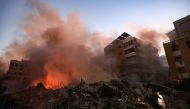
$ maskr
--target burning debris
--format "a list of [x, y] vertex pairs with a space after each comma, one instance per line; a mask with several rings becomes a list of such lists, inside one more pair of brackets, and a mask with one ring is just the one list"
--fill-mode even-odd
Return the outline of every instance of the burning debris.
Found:
[[148, 89], [151, 90], [158, 89], [162, 96], [165, 101], [166, 109], [189, 109], [189, 97], [190, 97], [189, 93], [182, 92], [178, 92], [173, 89], [169, 88], [165, 86], [151, 83], [147, 84], [148, 83], [138, 83], [130, 84], [126, 81], [112, 80], [108, 82], [97, 82], [92, 84], [88, 84], [82, 80], [79, 84], [75, 85], [70, 85], [66, 87], [54, 90], [49, 89], [45, 89], [45, 87], [41, 83], [36, 86], [26, 90], [19, 92], [11, 94], [0, 96], [0, 102], [1, 100], [0, 106], [4, 109], [14, 108], [15, 109], [27, 108], [28, 109], [61, 109], [65, 108], [70, 109], [127, 109], [152, 109], [152, 104], [151, 106], [152, 101], [155, 97], [149, 92], [149, 98], [146, 94]]
[[[63, 20], [55, 10], [48, 7], [46, 4], [30, 1], [30, 12], [23, 21], [21, 31], [24, 37], [19, 41], [13, 42], [8, 48], [4, 55], [4, 61], [0, 60], [0, 72], [4, 72], [9, 59], [16, 59], [10, 61], [10, 64], [7, 73], [0, 83], [0, 108], [7, 109], [13, 108], [20, 109], [24, 108], [31, 109], [62, 109], [60, 108], [75, 109], [77, 108], [84, 109], [151, 109], [153, 104], [151, 98], [151, 94], [146, 94], [148, 99], [146, 101], [144, 95], [147, 91], [145, 87], [148, 84], [138, 81], [162, 81], [165, 79], [166, 75], [164, 67], [160, 62], [158, 54], [160, 50], [157, 38], [155, 37], [162, 35], [155, 31], [145, 30], [139, 33], [140, 39], [135, 38], [126, 33], [124, 33], [115, 40], [109, 45], [105, 49], [105, 56], [102, 49], [113, 39], [111, 38], [103, 37], [104, 35], [96, 32], [91, 34], [89, 34], [85, 27], [80, 23], [77, 12], [70, 14]], [[188, 104], [189, 93], [180, 98], [178, 92], [171, 88], [163, 87], [166, 89], [160, 89], [161, 92], [168, 92], [163, 94], [167, 108], [176, 107], [182, 107], [174, 104], [179, 101]], [[109, 51], [117, 50], [117, 56], [109, 55]], [[150, 88], [154, 90], [154, 87], [158, 88], [161, 86], [153, 84]], [[160, 94], [156, 93], [155, 96], [159, 98]], [[16, 60], [27, 59], [20, 61]], [[143, 38], [146, 41], [142, 41]], [[126, 80], [127, 77], [129, 81]]]

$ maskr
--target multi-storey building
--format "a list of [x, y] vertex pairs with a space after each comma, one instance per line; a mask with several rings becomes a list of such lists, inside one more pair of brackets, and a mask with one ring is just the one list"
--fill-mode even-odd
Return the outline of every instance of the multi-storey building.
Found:
[[32, 62], [25, 60], [19, 61], [15, 60], [11, 60], [10, 63], [9, 68], [6, 75], [4, 83], [5, 87], [7, 87], [8, 90], [12, 92], [19, 90], [25, 89], [26, 88], [30, 86], [32, 81], [36, 78], [41, 76], [38, 74], [41, 74], [42, 70], [40, 66], [39, 66], [33, 62]]
[[[123, 59], [124, 61], [126, 57], [127, 59], [131, 58], [135, 58], [136, 54], [135, 45], [136, 42], [135, 41], [136, 39], [128, 34], [127, 33], [123, 33], [123, 34], [113, 41], [108, 45], [105, 47], [104, 51], [107, 58], [109, 58], [109, 61], [112, 61], [108, 63], [111, 63], [109, 64], [108, 64], [111, 70], [115, 72], [120, 72], [120, 71], [122, 67]], [[125, 63], [127, 62], [126, 60]]]
[[177, 35], [177, 37], [182, 37], [189, 36], [190, 34], [190, 15], [189, 15], [185, 17], [173, 22], [174, 24]]
[[190, 78], [190, 15], [187, 16], [174, 22], [175, 29], [176, 33], [176, 37], [175, 37], [169, 41], [164, 43], [163, 45], [165, 50], [165, 52], [169, 66], [170, 72], [170, 79], [174, 80], [179, 79], [186, 79]]
[[115, 72], [119, 74], [119, 77], [130, 78], [132, 74], [133, 75], [137, 76], [143, 81], [152, 79], [150, 74], [156, 74], [157, 71], [153, 70], [154, 68], [157, 69], [156, 66], [160, 66], [161, 65], [159, 62], [158, 50], [149, 43], [144, 43], [143, 41], [136, 38], [126, 33], [124, 33], [121, 35], [104, 48], [105, 55], [108, 61], [107, 60], [108, 65], [107, 67], [111, 72], [115, 73]]

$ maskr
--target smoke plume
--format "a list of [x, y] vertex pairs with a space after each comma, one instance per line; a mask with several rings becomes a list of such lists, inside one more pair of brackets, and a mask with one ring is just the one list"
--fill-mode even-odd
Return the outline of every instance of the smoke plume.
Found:
[[150, 74], [145, 75], [146, 77], [144, 78], [147, 78], [152, 81], [162, 81], [162, 82], [167, 80], [168, 72], [168, 67], [164, 66], [160, 57], [159, 54], [163, 54], [164, 53], [163, 46], [163, 42], [167, 41], [168, 39], [168, 38], [164, 33], [160, 32], [157, 31], [149, 28], [142, 28], [138, 33], [139, 40], [140, 38], [143, 43], [141, 44], [144, 46], [139, 47], [139, 52], [140, 50], [143, 55], [139, 55], [142, 57], [143, 57], [141, 61], [142, 65], [145, 69], [144, 70]]
[[158, 52], [161, 52], [163, 47], [162, 46], [163, 42], [169, 39], [168, 38], [165, 34], [164, 34], [155, 30], [147, 28], [142, 28], [138, 33], [139, 38], [146, 43], [147, 41], [147, 43], [151, 43], [154, 47], [158, 49]]
[[[112, 38], [104, 37], [105, 35], [97, 32], [90, 34], [86, 28], [80, 23], [79, 14], [77, 13], [71, 13], [63, 20], [60, 16], [56, 11], [45, 4], [37, 2], [29, 1], [30, 10], [22, 22], [21, 26], [21, 30], [24, 37], [23, 37], [21, 41], [16, 41], [11, 44], [6, 51], [5, 56], [8, 59], [15, 59], [19, 60], [23, 59], [27, 59], [33, 62], [44, 69], [42, 72], [34, 72], [35, 74], [33, 82], [43, 82], [47, 88], [65, 86], [74, 83], [78, 81], [82, 78], [89, 82], [93, 82], [103, 80], [109, 80], [115, 78], [114, 76], [109, 74], [103, 69], [104, 63], [103, 49], [108, 42], [111, 42]], [[97, 60], [96, 62], [92, 60]]]
[[[131, 81], [135, 80], [144, 81], [152, 81], [163, 82], [167, 80], [168, 78], [168, 66], [164, 65], [163, 61], [167, 61], [166, 60], [166, 58], [164, 58], [165, 60], [159, 56], [164, 54], [163, 43], [164, 42], [168, 40], [168, 38], [163, 32], [149, 28], [133, 24], [127, 26], [127, 28], [132, 31], [135, 32], [136, 36], [138, 39], [138, 45], [137, 50], [139, 57], [138, 64], [141, 70], [140, 70], [139, 74], [135, 75], [134, 73], [129, 77]], [[132, 68], [127, 68], [130, 69]]]
[[[12, 59], [17, 60], [27, 59], [28, 60], [35, 63], [35, 65], [43, 69], [39, 72], [33, 72], [33, 79], [31, 84], [36, 84], [40, 82], [44, 84], [46, 88], [54, 88], [68, 86], [66, 85], [76, 83], [82, 79], [88, 82], [93, 82], [118, 78], [114, 74], [109, 72], [105, 69], [106, 63], [103, 51], [104, 47], [111, 42], [112, 42], [113, 38], [111, 37], [107, 37], [102, 33], [97, 32], [89, 33], [87, 29], [80, 22], [80, 14], [76, 13], [70, 13], [63, 19], [58, 12], [50, 7], [46, 4], [30, 0], [28, 1], [29, 8], [29, 12], [24, 18], [21, 23], [20, 29], [22, 34], [22, 38], [18, 41], [14, 41], [7, 49], [4, 55], [6, 61], [2, 64], [0, 63], [0, 71], [1, 67], [4, 63], [8, 64], [8, 60]], [[147, 56], [149, 55], [151, 50], [148, 51], [149, 44], [150, 42], [155, 49], [151, 51], [161, 50], [160, 45], [160, 40], [164, 40], [165, 36], [156, 31], [148, 29], [142, 29], [139, 33], [139, 38], [143, 40], [145, 45], [141, 50], [145, 51]], [[157, 70], [159, 66], [161, 66], [157, 59], [159, 55], [155, 54], [152, 54], [156, 57], [152, 57], [152, 61], [156, 61], [157, 64], [151, 66], [148, 61], [144, 60], [142, 61], [145, 62], [144, 66], [149, 66], [148, 69], [152, 73], [156, 72], [155, 69]]]

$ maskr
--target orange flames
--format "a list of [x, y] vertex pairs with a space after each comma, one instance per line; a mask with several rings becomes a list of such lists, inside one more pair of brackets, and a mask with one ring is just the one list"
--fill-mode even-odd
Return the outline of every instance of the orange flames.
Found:
[[47, 68], [47, 72], [48, 72], [46, 77], [44, 81], [44, 83], [45, 87], [49, 89], [49, 88], [54, 89], [61, 88], [69, 84], [71, 81], [70, 77], [67, 75], [62, 75], [64, 74], [60, 72], [53, 69], [51, 69]]
[[50, 64], [46, 64], [48, 65], [45, 65], [45, 70], [47, 73], [47, 74], [43, 79], [39, 79], [35, 80], [32, 82], [32, 86], [36, 86], [40, 83], [43, 83], [46, 89], [53, 89], [62, 88], [66, 86], [71, 82], [72, 82], [71, 76], [67, 73], [62, 73], [64, 72], [59, 71], [59, 69], [53, 68], [52, 67]]
[[45, 79], [44, 84], [47, 89], [51, 88], [52, 89], [60, 88], [65, 86], [65, 84], [68, 84], [68, 81], [62, 77], [64, 79], [59, 79], [61, 78], [57, 79], [59, 78], [52, 73], [48, 73], [48, 74]]

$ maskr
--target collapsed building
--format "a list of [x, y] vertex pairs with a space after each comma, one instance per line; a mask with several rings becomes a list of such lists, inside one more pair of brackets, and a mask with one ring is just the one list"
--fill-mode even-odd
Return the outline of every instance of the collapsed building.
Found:
[[174, 22], [173, 21], [175, 28], [172, 32], [171, 30], [168, 34], [167, 32], [168, 37], [169, 35], [170, 41], [168, 41], [163, 44], [165, 51], [165, 52], [169, 66], [170, 72], [170, 78], [171, 80], [188, 79], [190, 78], [190, 15], [187, 16]]
[[43, 74], [38, 72], [42, 72], [41, 68], [38, 66], [33, 62], [25, 60], [19, 61], [15, 60], [11, 60], [10, 63], [9, 68], [6, 75], [5, 79], [4, 84], [7, 89], [7, 92], [12, 92], [25, 89], [29, 87], [34, 79], [38, 79], [36, 78], [41, 76], [37, 74]]
[[[49, 89], [45, 89], [43, 85], [39, 84], [35, 87], [11, 94], [7, 94], [0, 97], [0, 107], [3, 109], [153, 109], [149, 102], [145, 98], [148, 89], [144, 85], [146, 84], [136, 83], [130, 84], [126, 81], [111, 80], [107, 82], [99, 82], [91, 84], [88, 84], [83, 81], [81, 83], [63, 88], [58, 89], [54, 90]], [[165, 98], [166, 108], [169, 109], [189, 109], [190, 104], [189, 93], [182, 93], [161, 85], [151, 84], [149, 88], [151, 89], [155, 87], [160, 87], [160, 91], [162, 91]]]
[[[124, 32], [124, 33], [117, 38], [104, 48], [105, 55], [107, 59], [108, 62], [107, 67], [110, 72], [115, 73], [115, 72], [118, 73], [119, 77], [124, 79], [128, 78], [129, 79], [137, 79], [141, 81], [153, 81], [160, 78], [155, 78], [161, 71], [162, 67], [161, 62], [159, 60], [158, 49], [155, 48], [152, 44], [143, 42], [143, 41], [130, 35], [129, 34]], [[162, 76], [160, 73], [160, 77]]]

